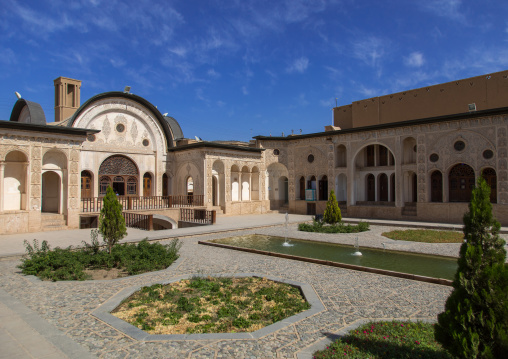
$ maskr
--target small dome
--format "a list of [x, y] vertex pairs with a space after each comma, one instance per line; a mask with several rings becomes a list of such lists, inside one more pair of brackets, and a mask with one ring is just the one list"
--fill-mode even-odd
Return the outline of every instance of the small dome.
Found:
[[10, 121], [39, 125], [47, 125], [44, 112], [40, 104], [26, 100], [21, 98], [17, 100], [15, 104], [11, 113]]
[[168, 124], [170, 128], [174, 138], [176, 140], [180, 139], [184, 137], [183, 134], [182, 130], [177, 120], [172, 117], [168, 116], [163, 116], [164, 119]]

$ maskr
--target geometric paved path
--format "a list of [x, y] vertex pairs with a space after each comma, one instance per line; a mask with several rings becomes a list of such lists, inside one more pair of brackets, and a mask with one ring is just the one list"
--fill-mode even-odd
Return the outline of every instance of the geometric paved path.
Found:
[[[178, 264], [162, 271], [110, 281], [58, 282], [44, 282], [32, 277], [20, 276], [16, 260], [0, 260], [0, 303], [1, 318], [5, 323], [0, 325], [0, 358], [9, 357], [6, 344], [13, 342], [13, 347], [21, 357], [59, 358], [63, 357], [82, 358], [92, 355], [105, 358], [293, 358], [328, 336], [332, 336], [346, 326], [365, 319], [414, 319], [435, 320], [437, 314], [443, 310], [444, 303], [450, 292], [450, 287], [308, 263], [200, 245], [198, 241], [237, 234], [260, 233], [279, 235], [283, 234], [283, 226], [225, 233], [209, 234], [185, 238]], [[148, 342], [140, 342], [131, 338], [91, 316], [90, 312], [124, 288], [156, 281], [167, 281], [178, 276], [195, 273], [218, 273], [229, 275], [244, 272], [253, 272], [307, 283], [313, 286], [326, 310], [256, 340], [179, 340]], [[382, 229], [373, 226], [372, 231], [364, 234], [346, 235], [334, 235], [333, 241], [352, 243], [357, 235], [361, 245], [379, 246], [387, 240], [379, 236]], [[457, 254], [458, 244], [438, 247], [427, 246], [421, 250], [427, 252], [445, 251]], [[9, 328], [9, 318], [16, 310], [21, 320], [19, 328]], [[289, 236], [315, 238], [314, 234], [301, 234], [292, 224]], [[406, 250], [419, 250], [412, 244], [406, 244]], [[27, 340], [23, 342], [21, 333], [26, 333]]]

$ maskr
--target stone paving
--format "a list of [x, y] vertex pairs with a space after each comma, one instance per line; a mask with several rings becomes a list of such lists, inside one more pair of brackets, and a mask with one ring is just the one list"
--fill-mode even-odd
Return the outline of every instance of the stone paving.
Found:
[[[41, 317], [91, 353], [102, 358], [293, 358], [324, 338], [332, 336], [347, 326], [366, 319], [418, 319], [434, 321], [437, 314], [443, 310], [445, 300], [451, 291], [450, 287], [308, 263], [200, 245], [198, 241], [234, 235], [257, 233], [277, 235], [284, 235], [284, 226], [278, 226], [225, 233], [200, 235], [185, 238], [178, 264], [162, 271], [109, 281], [59, 282], [43, 282], [34, 277], [21, 275], [16, 267], [19, 261], [5, 260], [0, 262], [0, 288], [35, 312]], [[325, 310], [257, 340], [183, 340], [148, 342], [137, 341], [114, 329], [90, 315], [93, 310], [124, 288], [156, 281], [166, 281], [178, 276], [195, 273], [201, 274], [218, 273], [229, 275], [246, 272], [254, 272], [307, 283], [313, 286], [324, 306]], [[381, 247], [386, 242], [387, 248], [453, 256], [457, 255], [460, 244], [427, 244], [392, 241], [379, 235], [390, 227], [372, 226], [371, 231], [358, 234], [330, 235], [298, 232], [295, 224], [289, 227], [289, 237], [307, 239], [312, 238], [322, 240], [351, 244], [358, 238], [361, 246]]]

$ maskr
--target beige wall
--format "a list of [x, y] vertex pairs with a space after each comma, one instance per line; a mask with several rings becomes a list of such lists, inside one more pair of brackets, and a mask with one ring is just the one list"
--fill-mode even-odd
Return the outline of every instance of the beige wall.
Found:
[[345, 129], [434, 117], [468, 112], [468, 104], [475, 103], [478, 111], [508, 106], [508, 71], [500, 72], [431, 86], [353, 102], [352, 104], [334, 108], [334, 125]]

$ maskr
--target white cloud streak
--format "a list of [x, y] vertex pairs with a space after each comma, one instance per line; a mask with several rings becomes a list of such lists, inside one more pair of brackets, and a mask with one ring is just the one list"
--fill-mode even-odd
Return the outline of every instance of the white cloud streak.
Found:
[[466, 18], [461, 10], [462, 0], [427, 0], [425, 1], [419, 2], [420, 6], [425, 10], [430, 12], [440, 17], [444, 17], [456, 21], [461, 22], [465, 22]]
[[286, 72], [291, 73], [296, 73], [294, 72], [300, 73], [304, 73], [307, 69], [309, 65], [309, 59], [305, 57], [301, 57], [297, 59], [296, 59], [286, 68]]
[[424, 65], [425, 61], [423, 54], [420, 52], [413, 52], [406, 57], [404, 57], [404, 63], [406, 66], [413, 67], [420, 67]]

